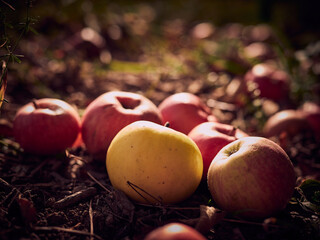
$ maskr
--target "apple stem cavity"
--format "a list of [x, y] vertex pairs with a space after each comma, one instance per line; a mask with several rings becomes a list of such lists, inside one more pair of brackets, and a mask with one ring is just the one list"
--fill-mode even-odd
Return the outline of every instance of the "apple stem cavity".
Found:
[[141, 104], [141, 100], [139, 99], [131, 99], [127, 97], [119, 97], [121, 96], [117, 97], [118, 101], [119, 101], [123, 108], [128, 109], [133, 109], [137, 107]]
[[238, 151], [240, 149], [241, 143], [239, 143], [233, 146], [231, 147], [233, 148], [227, 149], [225, 150], [225, 154], [227, 154], [227, 156], [231, 156], [232, 155]]

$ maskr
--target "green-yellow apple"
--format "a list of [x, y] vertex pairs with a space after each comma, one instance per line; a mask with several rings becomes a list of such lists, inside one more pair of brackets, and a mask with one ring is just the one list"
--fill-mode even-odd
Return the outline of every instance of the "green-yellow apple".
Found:
[[161, 113], [164, 122], [169, 122], [171, 128], [186, 134], [188, 134], [192, 128], [201, 123], [211, 121], [218, 121], [216, 117], [212, 114], [208, 106], [197, 96], [193, 94], [184, 92], [171, 95], [163, 100], [159, 105], [159, 109]]
[[71, 147], [77, 138], [80, 132], [80, 117], [78, 113], [71, 105], [64, 101], [58, 99], [48, 98], [43, 98], [29, 103], [20, 108], [16, 114], [13, 124], [13, 133], [15, 139], [25, 151], [30, 153], [46, 155], [58, 153], [64, 151], [66, 148]]
[[164, 203], [162, 204], [176, 203], [184, 200], [191, 196], [197, 188], [201, 180], [203, 167], [201, 154], [196, 144], [186, 135], [165, 126], [148, 121], [137, 121], [121, 129], [111, 143], [107, 153], [106, 162], [106, 167], [111, 183], [115, 188], [123, 191], [132, 199], [138, 202], [149, 203]]
[[220, 150], [224, 146], [242, 137], [250, 136], [241, 130], [231, 125], [215, 122], [205, 122], [198, 125], [191, 130], [188, 135], [198, 146], [202, 155], [204, 168], [203, 169], [203, 180], [207, 180], [207, 172], [211, 162], [216, 155]]
[[88, 105], [82, 117], [82, 138], [87, 150], [94, 158], [101, 159], [105, 159], [106, 153], [110, 143], [119, 130], [131, 123], [140, 120], [146, 120], [161, 124], [162, 124], [162, 121], [160, 113], [156, 105], [147, 98], [142, 95], [135, 93], [120, 91], [112, 91], [101, 95]]
[[264, 218], [269, 217], [281, 210], [285, 207], [292, 195], [295, 187], [296, 177], [293, 165], [286, 153], [281, 147], [271, 140], [261, 137], [243, 137], [223, 147], [212, 161], [208, 171], [208, 187], [215, 203], [222, 209], [231, 213], [235, 213], [244, 218]]
[[172, 222], [174, 223], [169, 223], [163, 226], [157, 228], [150, 232], [144, 239], [145, 240], [162, 240], [160, 239], [167, 240], [205, 240], [206, 238], [196, 230], [188, 225], [176, 222]]

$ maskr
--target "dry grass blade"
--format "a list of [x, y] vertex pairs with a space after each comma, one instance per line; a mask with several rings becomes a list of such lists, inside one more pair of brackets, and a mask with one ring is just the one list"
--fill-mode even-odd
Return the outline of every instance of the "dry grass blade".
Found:
[[92, 202], [92, 198], [89, 203], [89, 210], [90, 226], [90, 233], [92, 236], [91, 235], [90, 240], [92, 240], [95, 238], [93, 237], [94, 233], [93, 219], [93, 215]]
[[112, 192], [108, 189], [102, 184], [94, 177], [93, 177], [91, 173], [87, 172], [87, 175], [96, 183], [107, 192], [110, 193]]
[[0, 85], [0, 107], [1, 107], [4, 100], [4, 97], [7, 85], [7, 66], [5, 61], [2, 61], [2, 69]]
[[129, 181], [127, 181], [127, 184], [138, 194], [147, 202], [151, 203], [152, 202], [148, 200], [143, 194], [145, 194], [155, 200], [156, 200], [157, 203], [162, 204], [162, 201], [149, 193], [140, 187]]

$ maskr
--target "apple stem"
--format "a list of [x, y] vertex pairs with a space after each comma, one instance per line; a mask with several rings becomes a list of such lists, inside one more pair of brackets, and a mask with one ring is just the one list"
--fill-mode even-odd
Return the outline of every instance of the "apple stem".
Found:
[[36, 110], [37, 109], [38, 109], [39, 106], [37, 104], [35, 98], [34, 100], [33, 98], [32, 103]]
[[231, 137], [232, 136], [236, 134], [235, 133], [237, 129], [238, 128], [234, 127], [233, 128], [230, 132]]
[[166, 127], [170, 127], [170, 123], [168, 122], [167, 122], [163, 125]]

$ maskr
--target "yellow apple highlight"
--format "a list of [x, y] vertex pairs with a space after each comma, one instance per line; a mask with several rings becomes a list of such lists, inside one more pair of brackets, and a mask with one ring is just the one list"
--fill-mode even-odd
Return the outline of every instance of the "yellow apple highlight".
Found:
[[123, 128], [115, 137], [111, 143], [107, 153], [106, 164], [107, 170], [111, 183], [114, 187], [123, 191], [132, 199], [138, 202], [147, 203], [176, 203], [184, 200], [191, 196], [197, 188], [202, 178], [203, 165], [200, 151], [195, 143], [188, 137], [184, 134], [164, 126], [148, 121], [136, 121]]

